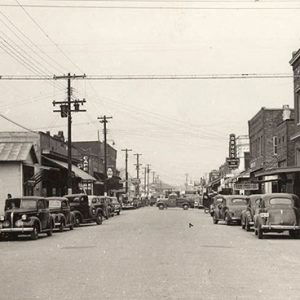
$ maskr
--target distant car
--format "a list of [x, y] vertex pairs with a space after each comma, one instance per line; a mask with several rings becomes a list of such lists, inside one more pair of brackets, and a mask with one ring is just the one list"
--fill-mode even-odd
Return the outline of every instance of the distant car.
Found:
[[72, 231], [75, 225], [75, 214], [71, 211], [69, 201], [67, 198], [63, 197], [47, 197], [49, 198], [45, 198], [49, 201], [49, 206], [50, 212], [54, 220], [55, 226], [54, 228], [58, 228], [61, 232], [65, 229], [63, 228], [68, 228]]
[[110, 218], [113, 214], [113, 210], [112, 206], [111, 201], [108, 196], [98, 196], [98, 197], [100, 201], [100, 205], [102, 212], [104, 218], [106, 219]]
[[121, 205], [117, 199], [116, 197], [111, 197], [112, 202], [111, 200], [111, 202], [114, 208], [114, 214], [115, 212], [118, 216], [120, 214], [121, 210]]
[[69, 195], [65, 195], [64, 197], [66, 197], [69, 201], [71, 209], [75, 216], [75, 223], [77, 227], [81, 224], [86, 223], [96, 222], [97, 226], [98, 225], [102, 224], [103, 217], [102, 214], [102, 210], [98, 207], [94, 205], [97, 201], [96, 196], [95, 199], [96, 202], [94, 204], [92, 199], [89, 200], [88, 195], [84, 194], [73, 194]]
[[214, 210], [213, 219], [213, 223], [216, 224], [220, 221], [225, 221], [226, 225], [230, 225], [231, 224], [236, 223], [240, 224], [241, 220], [241, 214], [243, 210], [247, 208], [248, 202], [248, 198], [247, 196], [239, 195], [222, 195], [222, 202], [217, 204], [217, 205]]
[[153, 196], [152, 195], [149, 202], [150, 206], [152, 206], [156, 204], [157, 198], [156, 198]]
[[254, 225], [254, 215], [256, 207], [259, 202], [260, 198], [263, 195], [259, 194], [254, 194], [249, 196], [249, 200], [248, 205], [246, 209], [242, 211], [241, 218], [241, 224], [242, 228], [248, 231], [250, 231], [252, 226]]
[[184, 197], [178, 197], [178, 195], [174, 193], [172, 194], [170, 194], [168, 198], [159, 198], [156, 205], [161, 210], [171, 207], [180, 207], [186, 210], [191, 207], [190, 205], [190, 201]]
[[217, 196], [213, 197], [212, 202], [209, 207], [209, 212], [212, 217], [213, 217], [214, 213], [215, 210], [218, 205], [222, 203], [223, 199], [223, 196], [221, 195], [215, 195]]
[[133, 200], [135, 199], [131, 197], [123, 197], [122, 206], [123, 209], [130, 209], [137, 208], [137, 202]]
[[298, 237], [300, 233], [300, 206], [299, 199], [296, 195], [284, 193], [275, 193], [271, 194], [265, 194], [261, 196], [259, 203], [255, 211], [254, 220], [254, 225], [255, 235], [260, 239], [264, 238], [264, 233], [270, 232], [274, 232], [281, 233], [285, 231], [288, 231], [291, 237], [294, 238]]
[[49, 206], [49, 202], [46, 198], [31, 196], [26, 197], [14, 198], [7, 199], [5, 203], [5, 212], [4, 216], [0, 216], [0, 233], [1, 237], [16, 238], [19, 234], [23, 234], [30, 235], [31, 239], [34, 240], [38, 239], [38, 235], [41, 233], [45, 233], [49, 236], [51, 236], [53, 231], [54, 226], [54, 222], [53, 218], [50, 213]]

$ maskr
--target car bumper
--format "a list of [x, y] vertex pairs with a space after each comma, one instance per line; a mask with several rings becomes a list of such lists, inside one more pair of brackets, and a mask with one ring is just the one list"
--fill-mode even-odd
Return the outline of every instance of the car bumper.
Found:
[[261, 225], [261, 228], [264, 230], [293, 230], [300, 230], [300, 226], [286, 225]]
[[34, 228], [30, 227], [23, 228], [25, 227], [22, 228], [4, 228], [0, 229], [0, 233], [21, 233], [32, 232]]
[[123, 207], [123, 209], [130, 208], [134, 208], [134, 205], [123, 205], [122, 209]]
[[231, 217], [230, 220], [232, 222], [240, 222], [241, 220], [241, 218], [239, 217]]

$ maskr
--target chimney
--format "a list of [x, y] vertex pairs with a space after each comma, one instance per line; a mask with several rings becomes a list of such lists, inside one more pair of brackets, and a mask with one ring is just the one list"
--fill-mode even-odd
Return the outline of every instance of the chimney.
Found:
[[291, 111], [289, 107], [289, 105], [283, 105], [283, 110], [282, 115], [283, 117], [283, 121], [289, 120], [291, 117]]

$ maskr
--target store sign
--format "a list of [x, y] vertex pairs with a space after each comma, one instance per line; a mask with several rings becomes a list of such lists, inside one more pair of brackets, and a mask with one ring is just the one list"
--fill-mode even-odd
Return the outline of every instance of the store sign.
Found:
[[233, 159], [236, 158], [237, 154], [236, 156], [236, 138], [235, 134], [230, 134], [229, 139], [229, 158]]
[[238, 168], [239, 164], [239, 158], [227, 158], [226, 160], [227, 164], [230, 169], [234, 169]]
[[235, 190], [258, 190], [259, 188], [259, 187], [258, 183], [244, 183], [240, 184], [235, 184], [234, 187]]

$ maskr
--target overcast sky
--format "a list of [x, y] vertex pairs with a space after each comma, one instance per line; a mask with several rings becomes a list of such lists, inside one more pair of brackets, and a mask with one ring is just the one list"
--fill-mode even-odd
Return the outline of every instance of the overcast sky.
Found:
[[[1, 74], [36, 74], [24, 67], [24, 61], [43, 70], [43, 74], [82, 73], [89, 75], [186, 74], [199, 74], [291, 73], [289, 62], [293, 52], [300, 47], [300, 10], [274, 10], [174, 9], [119, 9], [23, 7], [27, 13], [20, 7], [0, 7], [0, 45], [6, 49], [0, 48]], [[282, 107], [283, 103], [293, 106], [293, 89], [292, 78], [279, 79], [185, 80], [72, 81], [74, 96], [87, 99], [87, 113], [74, 114], [73, 140], [96, 140], [98, 129], [102, 140], [102, 127], [97, 121], [97, 117], [105, 114], [114, 117], [109, 123], [109, 142], [114, 141], [116, 149], [128, 148], [143, 155], [141, 159], [142, 164], [150, 163], [152, 168], [168, 183], [179, 184], [184, 182], [186, 172], [194, 179], [198, 179], [206, 173], [222, 164], [228, 154], [228, 137], [231, 132], [239, 135], [248, 133], [248, 120], [262, 107]], [[66, 81], [47, 82], [17, 81], [0, 81], [1, 102], [0, 112], [9, 118], [33, 130], [50, 130], [52, 134], [60, 130], [66, 130], [66, 119], [61, 119], [59, 113], [53, 113], [52, 100], [65, 100]], [[53, 4], [106, 6], [113, 5], [151, 6], [153, 3], [94, 1], [32, 1], [18, 0], [22, 4]], [[241, 7], [240, 3], [175, 3], [155, 3], [156, 6], [213, 7]], [[300, 2], [295, 1], [290, 3], [278, 2], [262, 3], [246, 2], [243, 7], [300, 7]], [[7, 41], [22, 53], [23, 64], [11, 57], [13, 49], [8, 47]], [[22, 130], [4, 119], [0, 119], [1, 130]], [[118, 166], [124, 168], [124, 152], [118, 151]], [[134, 175], [134, 156], [130, 154], [130, 172]], [[0, 4], [17, 4], [17, 1], [1, 1]], [[31, 47], [26, 47], [20, 37]]]

